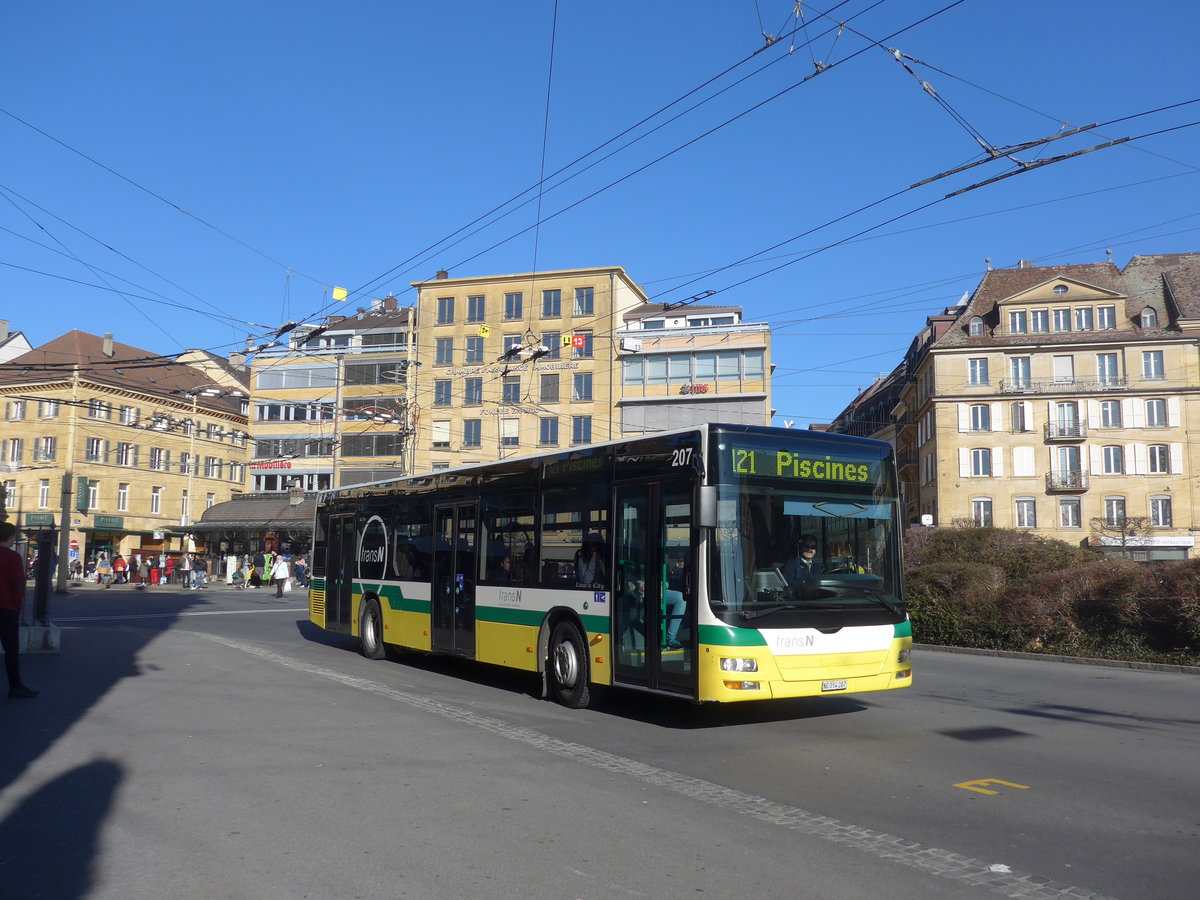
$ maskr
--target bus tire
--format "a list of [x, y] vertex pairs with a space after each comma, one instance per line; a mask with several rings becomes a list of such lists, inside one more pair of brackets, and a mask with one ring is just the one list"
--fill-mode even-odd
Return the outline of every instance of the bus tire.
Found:
[[573, 622], [565, 620], [556, 624], [552, 632], [549, 645], [548, 675], [552, 694], [559, 703], [571, 709], [587, 708], [591, 701], [589, 659], [585, 640]]
[[386, 658], [386, 649], [383, 639], [383, 626], [380, 608], [376, 600], [372, 599], [366, 601], [363, 605], [360, 617], [360, 638], [362, 655], [366, 658], [372, 660], [380, 660]]

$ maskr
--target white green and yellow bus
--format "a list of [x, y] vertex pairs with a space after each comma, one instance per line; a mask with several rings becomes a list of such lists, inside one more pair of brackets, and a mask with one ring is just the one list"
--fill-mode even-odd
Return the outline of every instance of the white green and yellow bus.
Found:
[[[311, 621], [322, 628], [358, 637], [364, 656], [380, 660], [392, 649], [451, 655], [542, 674], [544, 693], [571, 707], [586, 707], [600, 685], [675, 696], [702, 702], [765, 700], [895, 689], [911, 685], [911, 629], [902, 598], [900, 509], [893, 451], [888, 443], [840, 435], [741, 425], [706, 425], [322, 492], [316, 512], [309, 598]], [[799, 565], [800, 545], [817, 545]]]

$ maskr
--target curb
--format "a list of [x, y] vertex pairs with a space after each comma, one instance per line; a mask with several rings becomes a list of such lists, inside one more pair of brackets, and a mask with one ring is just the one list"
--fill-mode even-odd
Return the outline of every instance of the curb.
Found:
[[1118, 668], [1162, 672], [1200, 676], [1200, 667], [1085, 657], [1075, 657], [1060, 655], [936, 645], [913, 643], [914, 649], [973, 655], [1040, 661], [1047, 661], [1079, 665]]

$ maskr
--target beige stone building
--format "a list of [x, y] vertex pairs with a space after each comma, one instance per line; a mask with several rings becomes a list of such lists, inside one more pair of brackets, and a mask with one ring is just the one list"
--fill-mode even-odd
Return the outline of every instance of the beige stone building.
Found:
[[0, 477], [3, 481], [7, 513], [26, 533], [63, 526], [60, 558], [90, 561], [100, 552], [174, 554], [190, 548], [181, 529], [200, 517], [203, 510], [242, 492], [248, 454], [245, 374], [237, 365], [200, 351], [191, 352], [200, 369], [105, 337], [73, 331], [0, 365], [0, 389], [5, 411], [0, 426]]
[[1143, 559], [1183, 558], [1193, 555], [1200, 519], [1195, 508], [1200, 446], [1188, 438], [1200, 430], [1200, 253], [1135, 257], [1122, 269], [1110, 263], [1041, 267], [1023, 263], [1018, 268], [989, 271], [967, 301], [931, 318], [886, 386], [895, 395], [894, 421], [880, 421], [879, 406], [860, 396], [835, 422], [836, 430], [877, 434], [894, 427], [908, 519], [935, 525], [976, 524], [1022, 529]]
[[419, 329], [414, 358], [420, 369], [411, 383], [410, 408], [414, 440], [413, 472], [420, 472], [608, 440], [621, 434], [616, 402], [620, 395], [619, 338], [627, 313], [645, 304], [647, 297], [620, 266], [468, 278], [441, 277], [413, 284], [418, 293], [417, 320]]

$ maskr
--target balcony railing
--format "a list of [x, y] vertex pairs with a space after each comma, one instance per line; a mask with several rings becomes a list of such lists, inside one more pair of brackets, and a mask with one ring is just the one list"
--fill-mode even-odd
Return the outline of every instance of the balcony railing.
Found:
[[1124, 376], [1113, 376], [1095, 379], [1005, 379], [1000, 381], [1000, 392], [1005, 393], [1034, 393], [1085, 392], [1106, 391], [1123, 388], [1128, 385], [1128, 378]]
[[1046, 475], [1046, 488], [1048, 492], [1067, 492], [1086, 491], [1089, 486], [1089, 477], [1087, 473], [1080, 471], [1067, 471], [1065, 472], [1051, 472]]
[[1052, 421], [1045, 424], [1044, 429], [1045, 441], [1073, 441], [1084, 440], [1087, 436], [1087, 426], [1080, 422], [1056, 422]]

